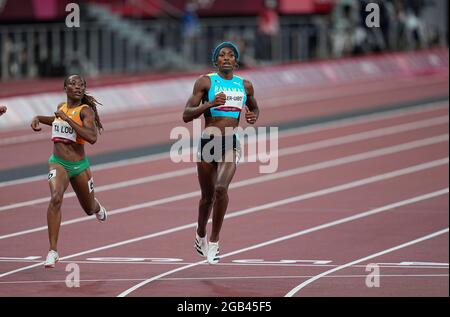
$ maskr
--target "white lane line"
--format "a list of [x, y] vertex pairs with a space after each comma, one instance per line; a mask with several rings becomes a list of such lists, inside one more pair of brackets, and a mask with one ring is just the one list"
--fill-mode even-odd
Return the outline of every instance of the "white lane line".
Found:
[[[371, 130], [335, 138], [313, 142], [312, 143], [280, 149], [277, 153], [278, 157], [306, 152], [350, 143], [409, 131], [426, 128], [450, 122], [448, 116], [442, 116], [409, 123]], [[138, 185], [191, 174], [196, 173], [196, 168], [192, 167], [170, 172], [162, 173], [133, 179], [97, 187], [94, 191], [97, 193], [105, 191], [123, 188], [127, 188], [131, 186]], [[7, 205], [0, 206], [0, 212], [17, 208], [32, 206], [42, 203], [48, 203], [49, 197], [44, 197]], [[243, 160], [242, 164], [254, 161], [258, 158], [254, 155]], [[75, 192], [69, 192], [64, 195], [64, 198], [69, 198], [76, 197]], [[250, 143], [254, 143], [257, 141], [253, 139]]]
[[[283, 92], [276, 95], [272, 94], [263, 95], [261, 99], [263, 108], [274, 108], [282, 106], [287, 106], [327, 100], [346, 97], [363, 95], [370, 93], [381, 91], [385, 92], [391, 90], [395, 90], [408, 88], [412, 86], [417, 86], [416, 82], [406, 83], [399, 87], [395, 86], [386, 87], [384, 82], [367, 82], [357, 90], [343, 91], [336, 87], [333, 89], [339, 89], [330, 93], [306, 92], [302, 92], [299, 97], [298, 90], [287, 89]], [[109, 131], [114, 131], [151, 125], [151, 124], [172, 123], [179, 122], [179, 111], [170, 111], [165, 113], [147, 115], [136, 118], [117, 120], [112, 120], [103, 124]], [[46, 133], [21, 135], [19, 136], [7, 137], [0, 139], [0, 146], [18, 144], [41, 140], [49, 139], [51, 134], [47, 132]], [[428, 85], [432, 85], [436, 83], [428, 83]], [[163, 108], [162, 104], [159, 108]], [[437, 80], [439, 83], [441, 80]]]
[[[131, 186], [143, 184], [187, 175], [195, 173], [196, 169], [195, 167], [191, 167], [174, 171], [151, 175], [143, 177], [135, 178], [130, 180], [99, 186], [95, 188], [95, 193], [98, 193], [111, 190], [123, 188], [127, 188]], [[44, 197], [12, 204], [0, 206], [0, 212], [28, 206], [34, 206], [41, 203], [48, 203], [50, 199], [48, 196]], [[75, 192], [71, 191], [64, 194], [64, 199], [76, 197]]]
[[[224, 219], [232, 218], [279, 206], [312, 198], [322, 196], [327, 194], [345, 190], [396, 177], [409, 174], [447, 164], [449, 160], [448, 157], [444, 159], [433, 161], [386, 173], [362, 179], [317, 191], [288, 198], [288, 199], [279, 200], [261, 205], [226, 214]], [[195, 222], [154, 233], [126, 240], [96, 248], [91, 249], [60, 258], [60, 260], [64, 260], [87, 254], [141, 241], [152, 238], [195, 227], [197, 223]], [[6, 276], [42, 265], [43, 262], [31, 265], [0, 274], [0, 278]], [[448, 192], [448, 187], [447, 189], [428, 194], [428, 196], [438, 193], [442, 195], [443, 191]]]
[[[229, 188], [233, 189], [242, 187], [301, 174], [346, 164], [360, 161], [413, 149], [421, 147], [448, 141], [450, 135], [447, 134], [438, 136], [397, 145], [335, 159], [301, 167], [287, 170], [281, 172], [255, 177], [232, 183]], [[110, 216], [164, 204], [191, 198], [199, 196], [201, 191], [197, 190], [192, 192], [149, 201], [142, 203], [116, 209], [109, 211], [108, 215]], [[0, 236], [0, 240], [27, 234], [47, 230], [47, 226], [42, 226]], [[85, 216], [62, 222], [61, 226], [92, 220], [92, 217], [86, 216]], [[448, 158], [435, 161], [438, 165], [448, 163]]]
[[[366, 96], [369, 93], [379, 92], [386, 93], [389, 91], [396, 91], [407, 88], [416, 87], [420, 89], [424, 89], [424, 87], [441, 83], [442, 84], [446, 83], [446, 80], [439, 79], [432, 83], [426, 83], [419, 86], [413, 81], [402, 86], [394, 86], [386, 87], [385, 83], [380, 82], [376, 83], [372, 82], [367, 82], [367, 87], [359, 87], [355, 90], [350, 92], [340, 88], [339, 89], [328, 94], [326, 89], [321, 91], [319, 96], [316, 91], [310, 94], [300, 91], [300, 95], [287, 94], [282, 92], [280, 95], [273, 98], [279, 102], [268, 103], [267, 105], [264, 101], [264, 108], [278, 107], [284, 105], [285, 103], [289, 103], [297, 101], [297, 105], [302, 105], [306, 103], [346, 97]], [[266, 101], [266, 97], [260, 100]]]
[[[346, 119], [339, 119], [331, 122], [314, 124], [307, 127], [295, 128], [283, 131], [279, 133], [279, 137], [287, 137], [299, 134], [311, 133], [325, 130], [341, 128], [350, 126], [366, 122], [370, 122], [382, 120], [388, 118], [393, 118], [422, 113], [426, 113], [431, 111], [448, 108], [447, 104], [442, 105], [445, 103], [441, 101], [439, 102], [428, 103], [405, 109], [401, 109], [366, 115], [362, 115], [358, 117]], [[163, 153], [147, 155], [135, 158], [119, 160], [114, 162], [98, 164], [91, 166], [92, 171], [95, 171], [109, 169], [138, 164], [170, 158], [170, 152], [165, 152]], [[38, 176], [28, 177], [10, 181], [0, 182], [0, 188], [8, 186], [13, 186], [46, 179], [47, 175], [40, 175]]]
[[[387, 205], [343, 218], [301, 231], [274, 239], [248, 247], [224, 254], [220, 256], [221, 259], [230, 256], [238, 254], [273, 244], [314, 232], [358, 219], [403, 206], [443, 195], [448, 193], [450, 189], [446, 188], [441, 190], [418, 196]], [[177, 272], [185, 270], [202, 264], [207, 260], [203, 260], [196, 263], [177, 268], [150, 278], [124, 291], [117, 296], [120, 297], [124, 297], [141, 287], [147, 284]], [[292, 198], [284, 203], [289, 203], [295, 201], [303, 195]]]
[[[311, 275], [277, 275], [273, 276], [269, 275], [270, 276], [231, 276], [223, 277], [211, 276], [199, 277], [161, 278], [160, 281], [184, 281], [203, 280], [207, 281], [212, 280], [238, 280], [261, 279], [292, 279], [307, 278], [314, 277]], [[400, 277], [404, 278], [409, 277], [422, 277], [426, 278], [433, 277], [448, 277], [450, 274], [386, 274], [374, 275], [374, 274], [370, 276], [383, 278], [392, 277]], [[0, 285], [19, 284], [36, 284], [59, 283], [66, 283], [66, 280], [26, 280], [24, 281], [6, 281], [0, 282]], [[145, 280], [144, 278], [124, 278], [120, 279], [83, 279], [79, 280], [80, 283], [111, 282], [137, 282]], [[367, 278], [367, 275], [362, 275], [356, 274], [354, 275], [330, 275], [324, 278]]]
[[[142, 261], [103, 261], [81, 260], [65, 260], [57, 262], [59, 263], [93, 264], [94, 265], [98, 264], [127, 265], [158, 265], [175, 266], [192, 264], [196, 262], [187, 262], [183, 261], [179, 262], [170, 262], [168, 261], [164, 262], [152, 261], [148, 262]], [[312, 268], [317, 267], [337, 267], [339, 264], [309, 264], [287, 263], [243, 263], [234, 261], [229, 263], [220, 262], [215, 266], [235, 266], [276, 267], [282, 267], [286, 268], [293, 267], [293, 268], [304, 267]], [[381, 268], [405, 269], [438, 270], [449, 270], [449, 266], [413, 266], [385, 265], [379, 263], [375, 263]], [[42, 260], [0, 260], [0, 262], [15, 263], [42, 263]], [[352, 268], [366, 268], [366, 265], [353, 265]], [[210, 264], [202, 263], [206, 266]]]
[[[404, 89], [418, 84], [413, 82], [403, 86], [397, 87], [396, 86], [386, 87], [384, 83], [380, 82], [376, 83], [366, 83], [358, 90], [343, 91], [339, 90], [330, 93], [304, 92], [298, 97], [298, 91], [292, 91], [292, 89], [287, 89], [282, 93], [276, 95], [272, 94], [267, 94], [262, 96], [262, 105], [266, 108], [271, 108], [283, 106], [296, 105], [299, 103], [322, 101], [338, 98], [363, 95], [371, 92], [395, 90], [400, 89]], [[168, 111], [170, 112], [147, 115], [133, 118], [119, 120], [115, 119], [102, 123], [109, 131], [116, 131], [125, 129], [134, 128], [155, 124], [180, 122], [180, 111]], [[28, 134], [9, 137], [4, 137], [0, 139], [0, 146], [13, 145], [35, 141], [50, 139], [51, 133], [47, 132], [36, 134]], [[163, 104], [159, 108], [163, 108]], [[25, 130], [23, 132], [30, 132]]]
[[427, 235], [396, 246], [367, 256], [337, 267], [317, 275], [300, 284], [288, 292], [284, 297], [291, 297], [299, 291], [308, 285], [321, 278], [335, 272], [356, 264], [381, 256], [385, 254], [390, 253], [409, 246], [425, 241], [449, 232], [449, 228], [447, 228]]

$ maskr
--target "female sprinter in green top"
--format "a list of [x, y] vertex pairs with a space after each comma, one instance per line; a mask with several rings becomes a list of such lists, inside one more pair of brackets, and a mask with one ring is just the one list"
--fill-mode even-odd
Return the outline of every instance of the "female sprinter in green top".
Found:
[[64, 88], [67, 95], [67, 101], [59, 105], [53, 116], [37, 116], [32, 119], [31, 126], [34, 131], [40, 131], [39, 123], [52, 126], [53, 154], [48, 161], [49, 171], [48, 178], [51, 194], [51, 199], [48, 207], [47, 218], [50, 247], [45, 264], [45, 268], [53, 268], [59, 259], [57, 251], [57, 243], [61, 220], [61, 207], [64, 193], [70, 183], [84, 211], [89, 215], [95, 214], [100, 223], [105, 221], [107, 217], [106, 210], [99, 203], [95, 197], [93, 179], [89, 168], [90, 164], [85, 154], [84, 145], [86, 141], [93, 145], [97, 140], [97, 134], [103, 128], [96, 107], [98, 103], [94, 98], [86, 93], [86, 82], [80, 75], [71, 75], [64, 80]]

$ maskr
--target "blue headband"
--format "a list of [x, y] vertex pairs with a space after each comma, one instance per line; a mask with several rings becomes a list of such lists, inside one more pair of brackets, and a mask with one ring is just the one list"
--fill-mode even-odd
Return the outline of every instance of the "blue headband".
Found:
[[239, 51], [237, 47], [234, 43], [230, 42], [224, 42], [216, 46], [216, 47], [213, 52], [212, 59], [213, 64], [215, 64], [217, 60], [220, 50], [225, 47], [229, 47], [234, 51], [235, 55], [236, 61], [239, 62]]

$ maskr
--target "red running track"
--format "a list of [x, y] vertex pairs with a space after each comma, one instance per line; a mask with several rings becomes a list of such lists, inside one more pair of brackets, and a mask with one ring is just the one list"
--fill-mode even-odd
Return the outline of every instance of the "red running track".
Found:
[[[448, 101], [421, 108], [413, 108], [336, 124], [323, 124], [311, 129], [299, 129], [280, 134], [278, 170], [271, 174], [260, 174], [258, 163], [245, 163], [240, 166], [230, 189], [230, 202], [220, 241], [222, 259], [217, 266], [208, 265], [194, 252], [193, 243], [198, 195], [198, 186], [193, 163], [174, 164], [167, 157], [94, 171], [99, 198], [110, 211], [108, 222], [101, 225], [92, 218], [83, 217], [76, 198], [68, 194], [63, 203], [63, 224], [58, 249], [63, 260], [52, 270], [44, 270], [41, 263], [48, 247], [45, 214], [49, 191], [45, 180], [30, 180], [22, 184], [1, 187], [0, 223], [0, 296], [251, 296], [448, 296], [448, 262], [449, 258], [448, 215]], [[382, 104], [422, 98], [430, 94], [448, 94], [444, 78], [423, 77], [418, 81], [394, 91], [385, 86], [386, 93], [351, 94], [354, 87], [341, 87], [330, 91], [328, 100], [309, 101], [312, 109], [307, 113], [307, 102], [294, 104], [303, 97], [293, 92], [286, 96], [293, 100], [281, 112], [277, 106], [268, 107], [260, 125], [273, 125], [304, 116], [300, 109], [310, 116], [327, 114]], [[158, 127], [148, 126], [121, 131], [129, 138], [134, 135], [168, 133], [173, 123], [167, 122]], [[66, 287], [66, 265], [70, 263], [78, 263], [81, 275], [80, 288]], [[379, 287], [367, 287], [366, 264], [378, 263]], [[43, 140], [29, 144], [39, 159], [49, 154]], [[105, 144], [119, 148], [125, 145], [104, 134]], [[9, 151], [19, 153], [27, 144], [4, 145]], [[382, 90], [384, 83], [372, 83]], [[361, 91], [372, 86], [361, 84]], [[344, 92], [350, 92], [348, 96], [337, 97]]]
[[[259, 126], [277, 125], [287, 121], [310, 118], [342, 112], [371, 108], [382, 105], [388, 105], [436, 96], [448, 95], [448, 76], [442, 75], [400, 78], [391, 82], [375, 81], [363, 81], [349, 85], [337, 85], [320, 87], [313, 89], [292, 89], [280, 91], [275, 94], [268, 95], [263, 92], [255, 92], [260, 108], [264, 109], [258, 121]], [[141, 110], [124, 114], [114, 114], [102, 116], [102, 120], [105, 130], [94, 146], [85, 145], [90, 156], [118, 150], [130, 149], [141, 146], [168, 142], [171, 129], [175, 126], [183, 126], [191, 129], [193, 124], [184, 124], [180, 118], [184, 104], [156, 109]], [[29, 128], [11, 131], [0, 131], [0, 148], [5, 149], [4, 154], [0, 156], [0, 170], [45, 162], [48, 158], [52, 148], [50, 137], [50, 127], [43, 126], [42, 131], [38, 133], [34, 132]], [[241, 123], [245, 127], [247, 123]]]

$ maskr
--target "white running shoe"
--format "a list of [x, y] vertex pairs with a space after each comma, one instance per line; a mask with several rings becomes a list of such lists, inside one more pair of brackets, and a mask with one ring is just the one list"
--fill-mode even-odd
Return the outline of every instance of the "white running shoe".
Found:
[[220, 258], [219, 255], [219, 243], [217, 242], [209, 242], [208, 248], [207, 259], [208, 263], [211, 264], [216, 264], [218, 263]]
[[194, 247], [201, 257], [206, 257], [208, 253], [208, 242], [206, 234], [205, 237], [201, 238], [196, 231], [196, 235]]
[[98, 221], [102, 223], [106, 221], [107, 217], [107, 212], [105, 208], [101, 205], [97, 199], [96, 197], [95, 200], [99, 205], [100, 207], [100, 211], [95, 214]]
[[55, 267], [55, 263], [59, 261], [59, 256], [57, 252], [53, 250], [50, 250], [47, 255], [47, 257], [45, 263], [45, 268], [53, 268]]

